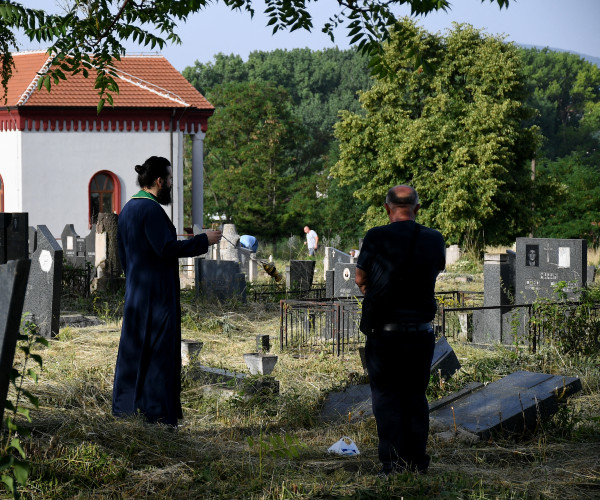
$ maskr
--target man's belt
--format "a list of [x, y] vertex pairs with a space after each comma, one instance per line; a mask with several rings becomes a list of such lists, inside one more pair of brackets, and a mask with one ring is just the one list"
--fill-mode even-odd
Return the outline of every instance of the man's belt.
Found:
[[431, 323], [389, 323], [383, 325], [382, 330], [390, 332], [392, 331], [409, 332], [413, 332], [426, 331], [431, 329], [432, 327]]

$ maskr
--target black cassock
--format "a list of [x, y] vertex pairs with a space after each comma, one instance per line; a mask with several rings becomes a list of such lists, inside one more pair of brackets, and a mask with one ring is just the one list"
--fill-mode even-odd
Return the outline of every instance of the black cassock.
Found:
[[176, 425], [178, 418], [182, 418], [180, 395], [181, 389], [181, 329], [180, 290], [178, 258], [195, 256], [208, 252], [208, 238], [204, 233], [187, 240], [177, 240], [175, 228], [162, 207], [151, 194], [141, 191], [124, 206], [118, 221], [118, 238], [119, 254], [126, 277], [126, 289], [122, 329], [116, 365], [113, 392], [113, 415], [120, 416], [143, 414], [148, 421]]

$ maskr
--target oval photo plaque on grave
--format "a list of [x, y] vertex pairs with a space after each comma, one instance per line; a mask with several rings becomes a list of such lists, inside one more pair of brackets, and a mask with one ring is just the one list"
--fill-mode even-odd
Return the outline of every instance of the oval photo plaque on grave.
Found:
[[42, 271], [46, 272], [46, 273], [50, 271], [52, 267], [52, 257], [49, 251], [47, 250], [42, 250], [40, 254], [39, 259], [40, 266]]

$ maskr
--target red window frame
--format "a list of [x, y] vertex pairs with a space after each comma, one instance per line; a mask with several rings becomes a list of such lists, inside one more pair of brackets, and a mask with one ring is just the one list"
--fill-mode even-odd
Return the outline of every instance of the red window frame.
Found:
[[[90, 179], [88, 186], [88, 225], [91, 230], [92, 224], [92, 185], [96, 177], [100, 175], [107, 176], [111, 180], [113, 185], [112, 194], [112, 203], [113, 213], [120, 214], [121, 208], [121, 187], [119, 179], [113, 172], [106, 170], [102, 170], [95, 173]], [[103, 193], [107, 191], [99, 191]]]

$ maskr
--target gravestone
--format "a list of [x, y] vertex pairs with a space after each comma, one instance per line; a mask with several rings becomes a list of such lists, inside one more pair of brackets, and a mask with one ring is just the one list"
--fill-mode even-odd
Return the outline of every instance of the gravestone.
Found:
[[445, 379], [450, 377], [462, 367], [454, 351], [448, 343], [446, 338], [442, 336], [441, 338], [436, 341], [435, 347], [430, 370], [431, 374], [438, 374]]
[[97, 290], [116, 290], [125, 286], [125, 280], [122, 276], [123, 272], [118, 253], [117, 232], [118, 234], [118, 215], [111, 213], [100, 213], [97, 220], [94, 250], [95, 252], [95, 261], [97, 277], [93, 280], [92, 287]]
[[206, 297], [213, 298], [223, 301], [235, 298], [244, 302], [246, 301], [246, 286], [244, 274], [240, 272], [239, 262], [229, 261], [218, 261], [195, 258], [196, 282], [196, 294]]
[[27, 259], [29, 254], [28, 239], [29, 239], [28, 218], [28, 213], [8, 213], [0, 212], [0, 265], [12, 260]]
[[62, 290], [62, 279], [63, 251], [46, 226], [40, 224], [37, 228], [37, 247], [32, 256], [29, 278], [23, 311], [27, 316], [39, 329], [39, 334], [46, 338], [52, 338], [58, 334], [60, 325], [60, 302]]
[[[328, 421], [333, 421], [341, 419], [348, 421], [356, 421], [372, 415], [372, 409], [371, 390], [369, 384], [359, 384], [357, 385], [351, 385], [342, 391], [337, 391], [329, 393], [325, 399], [321, 412], [321, 419]], [[461, 366], [454, 352], [443, 336], [436, 344], [430, 370], [432, 374], [440, 373], [443, 378], [448, 378], [458, 370]], [[363, 353], [360, 353], [363, 367], [366, 371], [366, 363], [363, 359]]]
[[310, 290], [312, 286], [316, 261], [312, 260], [291, 260], [289, 266], [286, 266], [286, 288], [289, 290]]
[[499, 380], [457, 397], [452, 395], [430, 405], [430, 417], [443, 424], [449, 429], [460, 428], [477, 435], [482, 439], [487, 439], [492, 435], [499, 432], [515, 433], [535, 429], [540, 420], [546, 420], [558, 410], [559, 401], [581, 390], [581, 381], [577, 378], [522, 371], [518, 371]]
[[334, 286], [333, 296], [336, 298], [349, 297], [362, 297], [363, 294], [355, 283], [356, 264], [346, 263], [335, 263]]
[[256, 256], [256, 253], [251, 251], [252, 250], [240, 247], [238, 249], [238, 254], [240, 265], [241, 273], [242, 271], [250, 282], [250, 276], [251, 272], [250, 271], [252, 256]]
[[71, 265], [79, 267], [83, 259], [77, 260], [78, 253], [77, 242], [78, 242], [79, 236], [75, 229], [73, 224], [66, 224], [61, 234], [61, 239], [64, 259]]
[[461, 259], [462, 253], [460, 247], [455, 244], [447, 247], [446, 252], [446, 266], [450, 266], [453, 265]]
[[239, 262], [239, 241], [240, 237], [237, 232], [236, 228], [234, 224], [224, 224], [222, 232], [223, 237], [220, 243], [220, 256], [221, 260]]
[[333, 270], [328, 270], [326, 271], [325, 272], [325, 286], [326, 290], [325, 294], [326, 298], [333, 298], [334, 296], [334, 289], [335, 271]]
[[515, 299], [517, 304], [525, 304], [532, 303], [539, 297], [558, 299], [554, 289], [559, 282], [566, 282], [567, 286], [564, 290], [568, 299], [576, 300], [579, 295], [578, 291], [587, 284], [587, 241], [583, 239], [517, 238], [516, 255], [516, 288]]
[[351, 263], [351, 256], [348, 254], [332, 247], [325, 247], [324, 266], [324, 272], [332, 270], [335, 270], [335, 263]]
[[514, 270], [516, 254], [510, 250], [505, 253], [485, 253], [484, 258], [484, 307], [494, 307], [490, 309], [478, 310], [473, 311], [473, 334], [472, 339], [474, 343], [483, 344], [494, 344], [498, 343], [509, 344], [514, 342], [514, 334], [512, 326], [513, 314], [523, 314], [517, 309], [512, 310], [510, 306], [514, 303], [515, 285]]
[[590, 266], [587, 266], [587, 284], [588, 286], [594, 283], [596, 274], [596, 266], [592, 265], [588, 265]]
[[5, 264], [0, 265], [0, 426], [3, 419], [4, 406], [8, 390], [18, 335], [20, 328], [23, 307], [31, 261], [27, 259], [12, 260]]
[[28, 257], [31, 258], [37, 247], [37, 231], [35, 227], [31, 226], [30, 225], [28, 229], [29, 237], [29, 246]]
[[85, 238], [85, 261], [89, 263], [92, 267], [96, 267], [95, 258], [95, 250], [96, 228], [96, 224], [93, 224], [89, 234]]

